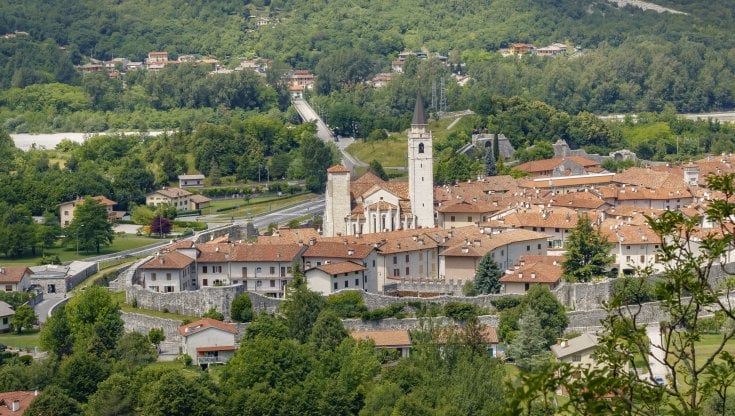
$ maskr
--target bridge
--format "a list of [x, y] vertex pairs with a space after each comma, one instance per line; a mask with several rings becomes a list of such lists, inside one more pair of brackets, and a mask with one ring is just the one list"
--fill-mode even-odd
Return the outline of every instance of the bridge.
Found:
[[326, 143], [332, 143], [336, 145], [342, 155], [341, 163], [355, 174], [355, 167], [365, 167], [369, 165], [355, 158], [347, 153], [346, 148], [350, 144], [354, 142], [354, 138], [345, 137], [337, 139], [328, 127], [306, 100], [302, 99], [292, 99], [292, 104], [304, 122], [315, 122], [317, 129], [317, 136]]

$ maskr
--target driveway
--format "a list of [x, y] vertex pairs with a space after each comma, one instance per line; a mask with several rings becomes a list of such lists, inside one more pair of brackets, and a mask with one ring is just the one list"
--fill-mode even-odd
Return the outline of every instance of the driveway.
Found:
[[44, 294], [44, 298], [43, 301], [36, 305], [34, 308], [39, 320], [39, 323], [42, 324], [47, 320], [50, 308], [65, 298], [63, 294]]

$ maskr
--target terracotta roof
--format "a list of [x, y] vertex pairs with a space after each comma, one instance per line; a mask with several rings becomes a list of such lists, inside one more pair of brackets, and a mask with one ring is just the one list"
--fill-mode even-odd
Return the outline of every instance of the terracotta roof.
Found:
[[314, 257], [321, 258], [343, 258], [348, 259], [352, 258], [357, 259], [364, 259], [373, 251], [374, 247], [368, 243], [349, 243], [333, 241], [317, 241], [314, 245], [310, 245], [303, 254], [304, 258]]
[[372, 340], [375, 344], [376, 347], [388, 348], [393, 347], [407, 347], [411, 345], [411, 341], [409, 333], [407, 330], [378, 330], [374, 331], [353, 331], [350, 335], [356, 340]]
[[372, 210], [392, 210], [397, 208], [397, 206], [386, 201], [381, 200], [371, 204], [367, 206], [367, 209]]
[[593, 192], [574, 192], [552, 197], [551, 204], [552, 206], [587, 209], [597, 209], [606, 204], [606, 203], [600, 196]]
[[357, 272], [367, 270], [364, 266], [358, 264], [350, 261], [346, 261], [342, 262], [324, 264], [316, 267], [315, 268], [323, 271], [333, 276], [340, 275], [338, 274]]
[[215, 328], [234, 334], [240, 333], [235, 325], [229, 324], [210, 318], [203, 318], [199, 320], [179, 327], [179, 333], [185, 337], [189, 336], [210, 328]]
[[413, 251], [425, 249], [429, 249], [437, 247], [437, 243], [434, 239], [430, 238], [424, 234], [416, 233], [414, 235], [395, 238], [386, 239], [385, 243], [380, 246], [378, 250], [383, 254], [390, 254]]
[[485, 234], [484, 238], [476, 239], [469, 239], [466, 241], [448, 248], [439, 254], [441, 256], [450, 257], [482, 257], [488, 252], [499, 247], [514, 243], [543, 239], [547, 239], [549, 236], [543, 233], [519, 229], [512, 229], [500, 233], [492, 234]]
[[296, 244], [273, 244], [231, 243], [222, 243], [220, 244], [201, 244], [196, 246], [202, 252], [197, 259], [198, 262], [203, 263], [240, 262], [253, 262], [257, 261], [278, 262], [292, 262], [299, 258], [303, 246]]
[[[461, 341], [461, 329], [453, 327], [439, 327], [433, 329], [432, 334], [437, 344], [446, 344], [448, 340], [454, 336], [454, 341]], [[491, 326], [483, 326], [481, 334], [485, 344], [499, 344], [499, 339], [496, 328]]]
[[661, 244], [661, 239], [651, 228], [646, 225], [631, 224], [615, 220], [606, 220], [600, 227], [600, 231], [607, 239], [609, 243], [636, 244]]
[[194, 262], [192, 258], [176, 251], [174, 251], [167, 253], [158, 255], [141, 266], [140, 269], [164, 269], [179, 270], [188, 266]]
[[147, 195], [152, 195], [157, 193], [169, 198], [175, 198], [184, 197], [192, 195], [192, 193], [186, 190], [179, 188], [163, 188], [159, 190], [153, 192]]
[[117, 202], [111, 200], [102, 195], [98, 196], [92, 197], [92, 199], [96, 200], [101, 204], [107, 206], [113, 206], [117, 204]]
[[615, 174], [613, 181], [617, 183], [655, 189], [676, 187], [674, 188], [681, 188], [684, 184], [682, 175], [676, 175], [668, 171], [662, 172], [647, 168], [632, 167], [620, 173]]
[[196, 352], [199, 353], [209, 352], [220, 351], [234, 351], [237, 349], [236, 346], [213, 346], [209, 347], [200, 347], [196, 348]]
[[192, 240], [188, 240], [184, 239], [186, 240], [180, 240], [169, 245], [164, 247], [164, 249], [172, 251], [174, 250], [181, 249], [185, 249], [192, 248], [194, 247], [194, 243]]
[[362, 175], [358, 178], [351, 182], [354, 184], [358, 184], [367, 183], [371, 184], [380, 183], [385, 183], [385, 181], [379, 177], [369, 170]]
[[[540, 227], [561, 228], [570, 229], [575, 227], [581, 214], [574, 210], [568, 208], [556, 207], [556, 208], [536, 210], [538, 209], [529, 209], [506, 215], [502, 220], [505, 223], [519, 228], [524, 227]], [[597, 216], [596, 212], [592, 211], [583, 215], [588, 215], [593, 222]]]
[[490, 204], [482, 202], [458, 201], [460, 202], [443, 204], [437, 207], [436, 211], [443, 213], [488, 213], [500, 211], [500, 207]]
[[653, 217], [657, 217], [667, 210], [660, 209], [646, 208], [637, 207], [630, 205], [621, 205], [616, 207], [610, 208], [604, 211], [607, 216], [613, 218], [618, 217], [625, 218], [629, 218], [646, 215]]
[[340, 164], [337, 164], [327, 169], [328, 174], [329, 173], [350, 173], [350, 170], [348, 169], [344, 166]]
[[[14, 391], [10, 392], [4, 392], [0, 393], [0, 416], [5, 415], [23, 415], [33, 400], [37, 397], [37, 393], [32, 391]], [[13, 402], [18, 401], [18, 411], [12, 411]]]
[[593, 160], [578, 156], [569, 156], [562, 158], [556, 158], [533, 161], [528, 162], [515, 166], [516, 169], [532, 173], [539, 173], [553, 170], [566, 161], [571, 161], [585, 168], [590, 167], [599, 166], [599, 163]]
[[212, 200], [211, 199], [205, 196], [197, 194], [193, 194], [190, 199], [191, 202], [198, 203], [202, 203], [209, 202]]
[[20, 282], [25, 274], [33, 274], [31, 270], [26, 266], [0, 266], [0, 283], [12, 283], [16, 284]]
[[271, 236], [258, 236], [257, 240], [258, 244], [285, 244], [302, 243], [307, 244], [310, 239], [315, 238], [319, 238], [320, 235], [315, 228], [296, 228], [294, 229], [276, 229]]
[[570, 187], [578, 186], [607, 184], [612, 182], [614, 174], [610, 173], [608, 174], [603, 173], [599, 174], [595, 174], [561, 177], [539, 178], [523, 181], [518, 185], [525, 188], [538, 188], [542, 189], [547, 188]]
[[562, 262], [566, 259], [562, 256], [523, 256], [512, 270], [509, 270], [504, 276], [500, 278], [500, 283], [511, 283], [515, 282], [524, 283], [556, 283], [560, 281], [562, 274]]
[[692, 196], [690, 192], [682, 185], [676, 188], [670, 186], [661, 188], [651, 189], [639, 187], [628, 187], [624, 189], [620, 189], [617, 194], [617, 200], [621, 201], [630, 200], [659, 200], [682, 199], [691, 198]]

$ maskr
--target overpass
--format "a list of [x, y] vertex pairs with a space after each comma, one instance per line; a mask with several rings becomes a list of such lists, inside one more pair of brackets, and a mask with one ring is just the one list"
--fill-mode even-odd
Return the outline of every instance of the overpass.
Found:
[[355, 168], [368, 166], [367, 164], [348, 154], [345, 149], [350, 144], [354, 142], [354, 138], [343, 138], [337, 139], [332, 132], [306, 100], [302, 99], [292, 99], [292, 104], [304, 122], [315, 122], [317, 129], [317, 136], [326, 143], [332, 143], [336, 145], [340, 152], [342, 157], [341, 162], [344, 166], [351, 170], [354, 175]]

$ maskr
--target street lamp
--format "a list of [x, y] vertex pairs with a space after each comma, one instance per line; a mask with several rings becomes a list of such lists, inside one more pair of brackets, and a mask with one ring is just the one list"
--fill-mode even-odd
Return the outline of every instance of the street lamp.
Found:
[[84, 227], [84, 224], [80, 224], [76, 229], [76, 254], [79, 255], [79, 230]]

